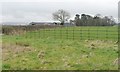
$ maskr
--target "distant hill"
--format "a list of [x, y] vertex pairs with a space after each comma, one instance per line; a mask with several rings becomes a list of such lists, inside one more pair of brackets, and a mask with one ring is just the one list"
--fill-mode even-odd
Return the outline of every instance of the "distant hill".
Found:
[[53, 22], [33, 22], [29, 23], [29, 25], [51, 25], [55, 23]]

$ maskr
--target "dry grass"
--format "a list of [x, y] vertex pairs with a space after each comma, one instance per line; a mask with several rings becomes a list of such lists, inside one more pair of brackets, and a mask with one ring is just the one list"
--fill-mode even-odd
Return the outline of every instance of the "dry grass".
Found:
[[2, 57], [3, 61], [5, 61], [12, 57], [16, 57], [20, 55], [19, 54], [28, 52], [32, 52], [33, 50], [33, 48], [26, 46], [28, 47], [21, 45], [23, 46], [17, 45], [7, 44], [3, 44], [2, 47]]
[[118, 43], [114, 41], [110, 41], [100, 40], [85, 40], [85, 45], [84, 43], [85, 47], [91, 48], [95, 49], [93, 48], [115, 48], [113, 49], [117, 51], [118, 49]]

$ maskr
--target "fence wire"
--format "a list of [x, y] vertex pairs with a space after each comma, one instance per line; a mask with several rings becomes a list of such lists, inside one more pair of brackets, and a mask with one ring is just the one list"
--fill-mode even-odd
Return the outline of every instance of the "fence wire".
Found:
[[26, 26], [3, 26], [3, 34], [10, 35], [20, 35], [27, 34], [25, 35], [27, 39], [28, 38], [32, 38], [30, 37], [39, 38], [37, 39], [42, 38], [47, 38], [60, 39], [64, 39], [79, 40], [86, 40], [86, 39], [90, 40], [94, 39], [92, 40], [96, 39], [101, 40], [118, 40], [118, 27], [116, 26], [68, 26], [52, 25], [30, 25]]

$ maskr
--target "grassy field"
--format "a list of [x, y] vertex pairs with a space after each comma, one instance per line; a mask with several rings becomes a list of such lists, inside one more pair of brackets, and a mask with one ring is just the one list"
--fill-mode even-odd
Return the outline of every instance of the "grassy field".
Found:
[[59, 28], [45, 29], [27, 32], [25, 34], [17, 35], [3, 35], [2, 39], [3, 43], [2, 48], [3, 52], [3, 66], [2, 64], [3, 70], [15, 69], [14, 70], [22, 70], [26, 69], [31, 70], [74, 70], [117, 70], [118, 66], [117, 62], [118, 54], [118, 43], [117, 45], [118, 37], [118, 28], [116, 27], [66, 27], [68, 28], [61, 27], [63, 28]]

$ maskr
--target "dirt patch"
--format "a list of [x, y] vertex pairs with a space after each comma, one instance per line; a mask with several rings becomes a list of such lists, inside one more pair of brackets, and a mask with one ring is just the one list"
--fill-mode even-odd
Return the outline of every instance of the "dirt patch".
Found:
[[99, 48], [115, 48], [113, 49], [118, 50], [118, 44], [116, 42], [112, 41], [99, 40], [85, 40], [85, 47], [92, 48], [92, 49]]
[[34, 49], [28, 46], [27, 47], [25, 46], [14, 45], [8, 44], [3, 44], [2, 47], [2, 58], [4, 61], [7, 60], [11, 57], [15, 57], [22, 53], [29, 52], [35, 51], [34, 50]]

